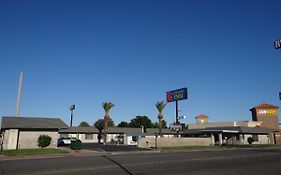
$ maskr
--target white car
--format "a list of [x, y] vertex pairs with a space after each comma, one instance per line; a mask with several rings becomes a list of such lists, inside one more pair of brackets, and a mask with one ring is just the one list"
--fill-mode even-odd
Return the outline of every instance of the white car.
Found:
[[59, 138], [58, 141], [58, 146], [70, 145], [71, 144], [71, 140], [73, 139], [69, 138]]

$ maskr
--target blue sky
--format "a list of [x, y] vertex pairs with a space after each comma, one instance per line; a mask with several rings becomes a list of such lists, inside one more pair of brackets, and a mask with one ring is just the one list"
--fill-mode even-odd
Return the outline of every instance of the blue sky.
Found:
[[[129, 121], [137, 115], [148, 115], [153, 121], [157, 120], [157, 111], [154, 105], [158, 101], [164, 100], [167, 91], [184, 87], [188, 87], [189, 99], [179, 102], [180, 114], [188, 117], [182, 122], [189, 123], [195, 122], [195, 116], [202, 113], [209, 115], [211, 121], [236, 121], [251, 120], [250, 108], [263, 102], [277, 105], [281, 103], [277, 96], [281, 88], [280, 80], [281, 50], [276, 50], [273, 44], [274, 40], [281, 38], [280, 1], [255, 1], [245, 0], [235, 1], [231, 0], [223, 1], [194, 0], [178, 1], [159, 0], [95, 1], [50, 0], [30, 1], [8, 1], [0, 0], [0, 115], [15, 115], [16, 102], [19, 73], [24, 71], [20, 116], [59, 117], [69, 124], [70, 113], [69, 106], [75, 103], [77, 107], [74, 113], [74, 125], [78, 125], [83, 120], [91, 124], [105, 115], [100, 103], [109, 101], [117, 105], [111, 110], [111, 116], [117, 125], [121, 121]], [[175, 103], [168, 103], [164, 112], [164, 118], [170, 123], [175, 120]]]

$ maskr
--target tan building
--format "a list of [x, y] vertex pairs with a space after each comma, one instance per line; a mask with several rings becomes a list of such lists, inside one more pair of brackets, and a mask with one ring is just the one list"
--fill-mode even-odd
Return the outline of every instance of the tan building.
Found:
[[[154, 140], [157, 134], [159, 137], [159, 129], [157, 128], [146, 128], [145, 132], [140, 128], [115, 127], [109, 127], [108, 130], [107, 142], [118, 143], [128, 145], [137, 145], [138, 140], [142, 138], [154, 138]], [[72, 137], [79, 139], [84, 143], [98, 143], [98, 134], [99, 132], [97, 128], [93, 127], [70, 127], [68, 128], [60, 129], [59, 132], [60, 137], [65, 137], [63, 138]], [[176, 131], [175, 131], [168, 129], [164, 129], [163, 127], [162, 132], [163, 138], [170, 138], [176, 136]], [[100, 142], [103, 143], [103, 137]]]
[[278, 117], [279, 111], [279, 107], [274, 105], [264, 103], [259, 105], [258, 105], [253, 108], [249, 109], [252, 113], [252, 117], [253, 121], [258, 121], [262, 122], [261, 126], [260, 127], [264, 128], [268, 128], [273, 130], [274, 134], [274, 143], [277, 144], [281, 144], [281, 132], [279, 126], [279, 115]]
[[37, 143], [38, 137], [41, 135], [47, 135], [52, 138], [51, 143], [48, 147], [57, 147], [58, 133], [59, 129], [68, 127], [61, 119], [53, 118], [43, 118], [21, 117], [2, 117], [1, 132], [4, 136], [3, 148], [4, 150], [34, 148], [38, 148]]
[[[220, 144], [218, 145], [227, 144], [248, 144], [247, 139], [252, 136], [255, 140], [254, 144], [271, 144], [275, 143], [276, 137], [273, 133], [271, 128], [261, 127], [263, 122], [259, 120], [251, 121], [242, 121], [220, 122], [209, 122], [209, 118], [206, 114], [201, 114], [196, 117], [196, 123], [188, 124], [188, 130], [183, 131], [183, 135], [188, 136], [211, 136], [213, 144]], [[278, 114], [277, 117], [278, 119]]]
[[204, 114], [199, 114], [201, 115], [196, 116], [196, 123], [194, 124], [188, 124], [188, 129], [203, 129], [213, 127], [260, 127], [262, 122], [260, 121], [241, 121], [223, 122], [209, 122], [209, 118], [208, 116]]
[[204, 114], [201, 114], [196, 117], [197, 124], [209, 123], [208, 122], [208, 116]]
[[275, 131], [279, 131], [279, 126], [278, 111], [279, 107], [274, 105], [264, 103], [259, 105], [258, 105], [250, 109], [250, 110], [252, 113], [252, 119], [253, 121], [257, 121], [262, 122], [260, 127], [267, 128], [271, 129]]

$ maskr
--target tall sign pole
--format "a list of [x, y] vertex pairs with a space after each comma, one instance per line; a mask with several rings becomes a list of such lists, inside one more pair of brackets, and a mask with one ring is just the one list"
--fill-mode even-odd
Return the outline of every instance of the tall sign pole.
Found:
[[17, 100], [16, 105], [16, 117], [19, 117], [20, 105], [21, 92], [22, 86], [23, 72], [21, 72], [20, 75], [19, 79], [18, 92]]
[[176, 124], [179, 124], [179, 120], [178, 109], [178, 100], [176, 100]]

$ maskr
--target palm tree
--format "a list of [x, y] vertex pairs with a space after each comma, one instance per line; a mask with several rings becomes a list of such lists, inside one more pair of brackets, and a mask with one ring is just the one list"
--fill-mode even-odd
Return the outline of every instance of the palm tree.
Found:
[[158, 115], [159, 125], [159, 135], [162, 136], [162, 127], [163, 117], [163, 113], [162, 113], [166, 105], [167, 104], [163, 101], [159, 102], [158, 101], [155, 105], [159, 113]]
[[108, 124], [110, 121], [110, 117], [109, 113], [110, 109], [114, 107], [115, 105], [113, 103], [109, 102], [106, 102], [102, 103], [102, 106], [105, 112], [104, 121], [105, 122], [104, 125], [104, 144], [106, 144], [107, 136], [108, 128]]

